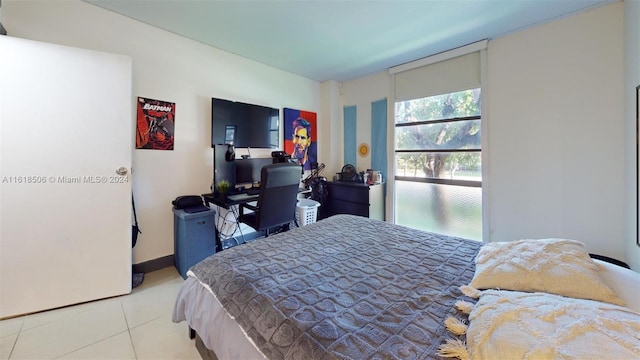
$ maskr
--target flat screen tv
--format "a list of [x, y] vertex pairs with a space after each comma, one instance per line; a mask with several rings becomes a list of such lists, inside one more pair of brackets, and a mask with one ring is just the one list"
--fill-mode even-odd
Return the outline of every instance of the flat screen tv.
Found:
[[279, 117], [280, 113], [279, 109], [263, 106], [215, 98], [212, 98], [211, 121], [212, 135], [212, 147], [217, 144], [231, 144], [237, 147], [243, 148], [247, 147], [254, 148], [268, 148], [275, 149], [279, 148], [280, 121]]

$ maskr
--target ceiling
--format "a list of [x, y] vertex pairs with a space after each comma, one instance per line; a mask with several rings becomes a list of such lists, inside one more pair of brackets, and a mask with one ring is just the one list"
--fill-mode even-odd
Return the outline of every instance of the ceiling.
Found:
[[491, 39], [515, 31], [619, 0], [431, 0], [415, 1], [393, 0], [288, 0], [227, 1], [215, 0], [83, 0], [151, 25], [237, 55], [320, 82], [328, 80], [344, 81], [376, 73], [398, 65], [484, 39]]

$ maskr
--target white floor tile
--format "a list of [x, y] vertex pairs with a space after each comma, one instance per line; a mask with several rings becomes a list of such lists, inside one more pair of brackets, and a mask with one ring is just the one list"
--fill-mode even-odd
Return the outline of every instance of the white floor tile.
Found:
[[95, 360], [104, 359], [135, 360], [136, 357], [128, 330], [116, 335], [63, 356], [58, 359], [69, 360], [75, 359], [78, 360]]
[[184, 282], [175, 269], [171, 272], [165, 272], [165, 276], [171, 276], [164, 279], [164, 281], [155, 281], [152, 277], [152, 286], [141, 289], [130, 296], [122, 298], [122, 303], [129, 328], [133, 328], [172, 313], [175, 302], [180, 286]]
[[11, 359], [56, 358], [100, 341], [106, 338], [127, 330], [127, 326], [121, 304], [115, 301], [107, 301], [107, 302], [94, 305], [87, 309], [47, 323], [37, 327], [21, 331], [19, 336]]
[[9, 335], [16, 334], [20, 331], [23, 325], [24, 321], [24, 317], [20, 317], [18, 318], [14, 318], [0, 321], [0, 337], [4, 337]]
[[120, 303], [120, 299], [117, 297], [70, 306], [41, 312], [24, 316], [24, 324], [21, 331], [29, 330], [41, 326], [61, 321], [67, 320], [85, 312], [98, 308]]
[[0, 338], [0, 359], [9, 359], [9, 357], [16, 341], [18, 334], [19, 333], [15, 333], [10, 335], [4, 336]]
[[200, 359], [193, 340], [188, 339], [188, 328], [185, 323], [175, 324], [171, 321], [174, 303], [179, 289], [184, 280], [173, 266], [146, 274], [143, 283], [130, 294], [0, 321], [0, 359], [14, 360], [23, 359], [112, 359], [124, 360], [133, 359]]
[[188, 334], [188, 328], [184, 323], [180, 324], [176, 324], [171, 321], [171, 316], [167, 315], [138, 327], [131, 329], [131, 335], [138, 360], [139, 359], [201, 359], [201, 358], [195, 347], [194, 340], [189, 339]]

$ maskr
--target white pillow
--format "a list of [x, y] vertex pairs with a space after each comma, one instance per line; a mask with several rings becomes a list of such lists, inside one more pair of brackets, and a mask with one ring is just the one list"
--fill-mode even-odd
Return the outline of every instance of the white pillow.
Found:
[[629, 308], [636, 312], [640, 312], [640, 273], [631, 270], [623, 267], [599, 260], [594, 259], [594, 262], [600, 266], [602, 271], [598, 272], [603, 280], [618, 296], [626, 305]]
[[640, 332], [640, 314], [624, 307], [589, 300], [575, 299], [544, 293], [529, 293], [506, 291], [487, 290], [482, 292], [479, 300], [469, 315], [470, 324], [467, 330], [467, 348], [471, 359], [636, 359], [640, 357], [640, 348], [637, 337]]
[[578, 241], [565, 239], [525, 239], [508, 242], [495, 242], [485, 244], [479, 251], [475, 259], [476, 265], [475, 273], [470, 285], [477, 289], [497, 289], [530, 292], [543, 292], [576, 298], [597, 300], [619, 305], [626, 305], [606, 284], [599, 275], [600, 267], [589, 256], [582, 243]]

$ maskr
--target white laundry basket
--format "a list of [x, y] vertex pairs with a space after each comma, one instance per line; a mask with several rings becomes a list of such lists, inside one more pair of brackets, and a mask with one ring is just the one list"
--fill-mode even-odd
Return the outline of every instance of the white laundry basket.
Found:
[[299, 226], [304, 226], [316, 222], [318, 208], [321, 204], [316, 201], [308, 199], [301, 199], [297, 201], [296, 212], [296, 220]]

